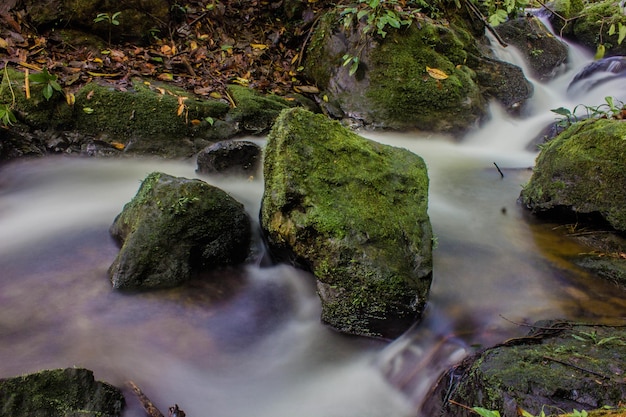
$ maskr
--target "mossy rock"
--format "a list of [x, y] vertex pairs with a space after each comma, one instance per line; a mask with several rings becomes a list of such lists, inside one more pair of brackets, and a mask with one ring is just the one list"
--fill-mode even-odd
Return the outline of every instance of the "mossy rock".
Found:
[[[463, 30], [425, 20], [401, 30], [390, 29], [384, 39], [370, 38], [363, 40], [361, 28], [354, 28], [346, 32], [338, 22], [338, 14], [334, 10], [323, 17], [311, 41], [307, 53], [305, 71], [326, 94], [326, 106], [329, 113], [337, 117], [351, 117], [369, 126], [404, 130], [409, 129], [457, 133], [466, 131], [486, 114], [486, 103], [475, 80], [475, 73], [466, 66], [468, 42], [473, 38]], [[350, 65], [344, 65], [344, 55], [359, 57], [358, 70], [350, 75]], [[441, 81], [430, 76], [427, 67], [442, 71], [448, 76]]]
[[23, 123], [35, 129], [64, 129], [72, 125], [74, 111], [72, 106], [68, 105], [64, 95], [55, 90], [50, 98], [46, 99], [43, 94], [44, 84], [30, 82], [30, 98], [27, 98], [25, 88], [25, 73], [9, 68], [5, 68], [0, 73], [2, 77], [0, 84], [0, 103], [8, 105], [12, 110], [19, 122]]
[[231, 85], [227, 88], [235, 103], [235, 107], [229, 112], [227, 120], [240, 124], [239, 129], [243, 132], [251, 134], [261, 134], [266, 133], [271, 127], [280, 112], [285, 109], [294, 106], [284, 98], [271, 94], [265, 96], [250, 88], [238, 85]]
[[573, 125], [551, 141], [543, 145], [530, 180], [524, 187], [520, 196], [521, 202], [535, 213], [547, 213], [566, 210], [579, 215], [598, 214], [615, 229], [619, 231], [626, 231], [626, 194], [623, 189], [626, 182], [626, 147], [624, 141], [626, 134], [626, 122], [607, 119], [591, 119]]
[[622, 327], [578, 325], [558, 321], [554, 322], [539, 322], [529, 335], [483, 351], [471, 356], [441, 377], [431, 396], [426, 403], [425, 412], [434, 415], [461, 417], [475, 415], [475, 413], [457, 405], [461, 404], [471, 407], [478, 407], [499, 411], [503, 417], [518, 417], [518, 407], [533, 415], [539, 415], [542, 411], [549, 415], [570, 413], [574, 410], [598, 410], [592, 415], [618, 415], [599, 408], [620, 406], [626, 393], [624, 378], [626, 371], [626, 330]]
[[566, 24], [560, 19], [552, 16], [552, 22], [556, 29], [557, 33], [562, 32], [565, 37], [587, 48], [591, 51], [596, 51], [600, 42], [604, 45], [606, 56], [626, 55], [626, 42], [618, 43], [618, 31], [616, 30], [614, 34], [609, 35], [610, 25], [620, 23], [626, 26], [626, 16], [620, 9], [617, 1], [607, 0], [596, 2], [584, 2], [584, 7], [581, 8], [580, 1], [570, 1], [562, 0], [556, 4], [561, 4], [563, 9], [569, 10], [569, 14], [563, 14], [567, 18], [577, 17]]
[[264, 163], [265, 190], [261, 210], [261, 222], [273, 255], [280, 259], [287, 259], [313, 272], [317, 280], [322, 306], [322, 321], [345, 333], [371, 336], [396, 337], [419, 319], [429, 291], [432, 272], [432, 232], [427, 212], [428, 198], [428, 178], [425, 164], [420, 157], [406, 150], [377, 143], [363, 138], [343, 127], [340, 123], [302, 109], [282, 111], [268, 137]]
[[96, 417], [116, 417], [121, 415], [125, 403], [124, 396], [118, 388], [103, 382], [95, 381], [92, 371], [80, 368], [69, 368], [65, 369], [45, 370], [36, 373], [12, 378], [0, 379], [0, 417], [69, 417], [73, 416]]
[[567, 45], [553, 35], [539, 18], [527, 16], [511, 20], [498, 25], [495, 29], [502, 39], [507, 43], [518, 49], [523, 56], [533, 77], [541, 81], [548, 81], [563, 71], [563, 67], [567, 60], [568, 56], [568, 49]]
[[145, 178], [138, 192], [117, 217], [110, 229], [111, 235], [123, 244], [109, 271], [109, 275], [114, 288], [123, 289], [140, 289], [174, 287], [192, 278], [194, 272], [242, 263], [249, 253], [251, 234], [250, 220], [242, 205], [225, 192], [200, 180], [173, 177], [164, 173], [154, 172]]
[[[133, 81], [132, 86], [128, 91], [121, 91], [107, 84], [90, 83], [80, 89], [76, 96], [75, 129], [88, 134], [96, 132], [106, 134], [109, 140], [123, 144], [126, 152], [138, 154], [151, 154], [175, 157], [188, 157], [207, 145], [207, 141], [196, 143], [182, 139], [210, 137], [209, 131], [213, 128], [205, 119], [216, 119], [224, 117], [230, 108], [228, 104], [215, 100], [204, 100], [196, 98], [184, 91], [164, 84], [150, 83], [138, 79]], [[201, 121], [195, 125], [192, 120]]]

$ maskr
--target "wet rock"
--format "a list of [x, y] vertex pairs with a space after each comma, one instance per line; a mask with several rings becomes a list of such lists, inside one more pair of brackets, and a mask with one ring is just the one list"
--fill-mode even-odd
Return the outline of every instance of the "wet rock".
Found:
[[497, 26], [496, 30], [502, 39], [507, 43], [518, 49], [522, 54], [530, 69], [533, 78], [543, 81], [547, 81], [553, 78], [564, 70], [568, 55], [568, 48], [565, 43], [556, 38], [541, 21], [538, 17], [526, 16], [505, 22]]
[[[308, 48], [305, 71], [320, 89], [320, 105], [335, 117], [347, 117], [367, 127], [376, 127], [394, 129], [410, 129], [454, 133], [461, 133], [472, 127], [487, 114], [487, 105], [476, 82], [476, 75], [466, 64], [468, 43], [473, 42], [471, 35], [451, 25], [439, 25], [426, 19], [401, 30], [389, 30], [384, 39], [374, 36], [362, 37], [362, 27], [345, 31], [339, 21], [338, 13], [333, 11], [322, 17]], [[446, 74], [447, 79], [437, 79], [430, 76], [427, 67], [439, 70]], [[351, 72], [352, 64], [344, 65], [345, 55], [359, 58], [356, 70]]]
[[261, 213], [261, 223], [274, 257], [290, 261], [313, 272], [317, 280], [318, 293], [322, 302], [322, 321], [342, 332], [370, 336], [396, 337], [420, 318], [429, 291], [432, 274], [432, 230], [427, 212], [428, 180], [425, 164], [420, 157], [406, 150], [377, 143], [363, 138], [348, 130], [337, 122], [301, 109], [293, 109], [282, 113], [268, 136], [264, 164], [265, 187]]
[[618, 30], [611, 34], [609, 33], [612, 22], [626, 24], [626, 16], [619, 2], [608, 0], [586, 2], [578, 1], [560, 1], [554, 2], [557, 12], [569, 20], [565, 21], [555, 16], [551, 16], [551, 22], [555, 28], [555, 33], [561, 33], [566, 38], [581, 46], [586, 47], [590, 52], [595, 52], [600, 42], [604, 45], [606, 56], [626, 55], [626, 42], [618, 43]]
[[626, 183], [626, 173], [623, 168], [626, 164], [626, 156], [623, 139], [626, 135], [626, 123], [620, 120], [600, 119], [596, 118], [574, 124], [554, 139], [545, 144], [537, 159], [531, 179], [521, 192], [520, 201], [535, 213], [551, 214], [565, 211], [580, 216], [597, 216], [613, 228], [622, 232], [626, 231], [626, 195], [623, 188]]
[[586, 92], [590, 91], [594, 88], [604, 83], [609, 82], [619, 77], [623, 78], [626, 77], [626, 56], [613, 56], [596, 60], [586, 66], [580, 71], [575, 76], [568, 86], [568, 94], [574, 94], [581, 91]]
[[470, 60], [472, 67], [475, 68], [477, 75], [477, 80], [485, 97], [492, 98], [502, 105], [509, 114], [516, 115], [520, 115], [524, 111], [527, 101], [533, 95], [534, 89], [532, 85], [526, 78], [521, 68], [515, 65], [485, 56], [472, 56]]
[[108, 272], [114, 288], [124, 289], [172, 287], [190, 279], [194, 271], [241, 263], [246, 259], [250, 248], [251, 230], [250, 220], [242, 205], [222, 190], [199, 180], [173, 177], [156, 171], [145, 178], [137, 194], [116, 218], [110, 229], [111, 235], [123, 244]]
[[214, 173], [222, 173], [220, 174], [232, 173], [244, 175], [255, 175], [260, 165], [261, 157], [261, 148], [255, 143], [248, 141], [222, 141], [209, 146], [202, 150], [197, 157], [197, 168], [196, 172], [209, 174]]
[[624, 378], [626, 371], [626, 330], [622, 327], [576, 325], [557, 321], [537, 323], [528, 337], [513, 339], [502, 345], [487, 349], [468, 358], [442, 376], [423, 408], [423, 414], [456, 417], [474, 416], [474, 412], [458, 406], [454, 402], [471, 407], [479, 407], [499, 411], [503, 417], [518, 417], [518, 407], [533, 415], [550, 414], [555, 410], [568, 414], [575, 410], [590, 410], [620, 405], [626, 393]]
[[103, 382], [95, 381], [92, 371], [80, 368], [69, 368], [65, 369], [45, 370], [36, 373], [12, 378], [0, 379], [0, 417], [65, 417], [74, 416], [97, 417], [116, 417], [121, 415], [125, 402], [124, 398], [120, 390], [113, 386]]

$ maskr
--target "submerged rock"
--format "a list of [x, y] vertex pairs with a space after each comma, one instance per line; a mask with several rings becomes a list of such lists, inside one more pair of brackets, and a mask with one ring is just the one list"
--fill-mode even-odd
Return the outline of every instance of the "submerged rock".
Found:
[[280, 258], [286, 258], [312, 271], [317, 280], [318, 292], [322, 302], [322, 321], [343, 332], [371, 336], [396, 337], [420, 318], [430, 288], [432, 268], [432, 230], [427, 212], [428, 194], [428, 178], [425, 164], [420, 157], [406, 150], [377, 143], [363, 138], [321, 115], [315, 115], [301, 108], [282, 112], [268, 137], [264, 164], [265, 188], [261, 211], [261, 223], [273, 254]]
[[95, 380], [92, 371], [80, 368], [69, 368], [65, 369], [45, 370], [36, 373], [12, 378], [0, 379], [0, 417], [65, 417], [74, 416], [97, 417], [116, 417], [121, 415], [125, 402], [123, 395], [119, 389], [109, 384]]
[[123, 244], [108, 272], [114, 289], [172, 287], [190, 279], [194, 270], [207, 269], [240, 263], [246, 259], [249, 251], [251, 235], [250, 220], [242, 205], [222, 190], [197, 179], [177, 178], [166, 174], [155, 172], [146, 177], [136, 195], [117, 217], [110, 229], [110, 234]]
[[623, 139], [626, 135], [626, 122], [606, 119], [592, 119], [574, 124], [554, 139], [544, 145], [537, 159], [531, 179], [523, 189], [520, 196], [520, 201], [535, 213], [552, 213], [565, 211], [578, 215], [598, 215], [612, 227], [619, 231], [626, 232], [626, 194], [623, 189], [626, 182], [626, 153]]
[[469, 407], [479, 407], [499, 411], [503, 417], [518, 417], [518, 407], [535, 416], [543, 411], [547, 414], [570, 413], [574, 410], [590, 410], [620, 405], [626, 393], [624, 378], [626, 371], [626, 330], [622, 327], [577, 325], [559, 321], [537, 323], [533, 331], [526, 337], [510, 340], [502, 345], [487, 349], [468, 358], [441, 377], [424, 407], [423, 414], [456, 417], [473, 416], [477, 414], [456, 404], [462, 404]]

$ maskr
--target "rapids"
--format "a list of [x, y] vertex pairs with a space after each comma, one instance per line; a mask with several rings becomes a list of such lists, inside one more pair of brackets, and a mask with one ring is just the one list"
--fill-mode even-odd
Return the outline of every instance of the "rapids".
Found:
[[[522, 185], [529, 179], [536, 154], [527, 145], [555, 117], [552, 108], [603, 103], [607, 94], [625, 101], [624, 88], [615, 82], [602, 83], [602, 90], [568, 92], [569, 81], [593, 58], [572, 46], [569, 65], [558, 78], [546, 84], [535, 83], [535, 95], [524, 117], [513, 119], [492, 105], [492, 119], [461, 141], [429, 135], [364, 132], [364, 136], [413, 151], [425, 158], [431, 179], [429, 212], [436, 237], [433, 286], [424, 320], [393, 343], [343, 336], [330, 330], [319, 323], [320, 307], [310, 274], [285, 265], [266, 265], [259, 242], [259, 262], [209, 275], [185, 288], [137, 294], [112, 292], [106, 271], [118, 250], [107, 229], [148, 173], [157, 170], [173, 175], [199, 178], [224, 189], [245, 205], [253, 220], [257, 218], [262, 192], [262, 178], [239, 179], [196, 175], [194, 161], [168, 161], [144, 159], [109, 160], [58, 156], [12, 162], [0, 168], [0, 378], [51, 368], [81, 366], [94, 370], [96, 378], [121, 386], [129, 379], [137, 383], [162, 411], [176, 403], [191, 417], [237, 417], [246, 415], [281, 417], [396, 417], [413, 416], [429, 387], [443, 369], [469, 353], [476, 346], [487, 346], [528, 331], [516, 324], [551, 318], [610, 320], [626, 316], [625, 295], [570, 264], [566, 256], [586, 250], [566, 241], [563, 230], [535, 219], [516, 203]], [[133, 395], [128, 395], [127, 417], [144, 415]], [[507, 48], [505, 59], [523, 66], [515, 51]], [[216, 300], [207, 295], [206, 286], [222, 295]]]

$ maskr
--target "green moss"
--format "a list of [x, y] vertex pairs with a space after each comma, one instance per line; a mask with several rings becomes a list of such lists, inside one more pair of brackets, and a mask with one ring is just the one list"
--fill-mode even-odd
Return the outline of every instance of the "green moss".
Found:
[[574, 408], [594, 408], [604, 405], [617, 406], [626, 391], [615, 370], [624, 367], [622, 355], [626, 341], [626, 333], [622, 328], [577, 326], [555, 337], [534, 344], [524, 343], [493, 348], [479, 355], [469, 368], [465, 377], [454, 393], [454, 400], [502, 412], [506, 415], [515, 415], [517, 405], [533, 415], [538, 415], [544, 406], [549, 415], [555, 407], [569, 413]]
[[626, 181], [626, 173], [623, 168], [626, 164], [626, 148], [624, 140], [626, 136], [626, 123], [618, 120], [594, 119], [575, 124], [544, 146], [536, 162], [536, 167], [530, 180], [521, 192], [521, 201], [536, 212], [546, 211], [559, 207], [569, 208], [578, 213], [599, 213], [615, 228], [622, 231], [626, 230], [626, 195], [623, 188]]
[[271, 126], [278, 115], [282, 110], [292, 106], [290, 102], [276, 95], [270, 95], [264, 96], [252, 89], [237, 85], [230, 85], [228, 89], [234, 100], [236, 107], [230, 111], [229, 118], [231, 121], [240, 122], [244, 130], [255, 133], [261, 133], [267, 131]]
[[617, 2], [611, 1], [605, 1], [601, 2], [588, 4], [581, 13], [581, 18], [575, 20], [573, 27], [573, 35], [582, 44], [592, 48], [598, 45], [601, 41], [605, 45], [606, 51], [610, 53], [613, 50], [619, 48], [617, 41], [617, 32], [613, 35], [609, 35], [608, 31], [611, 25], [619, 22], [626, 25], [626, 16], [620, 10]]
[[[413, 25], [407, 30], [390, 33], [387, 40], [372, 52], [371, 87], [366, 96], [372, 101], [376, 119], [392, 120], [398, 127], [415, 125], [426, 130], [458, 130], [472, 123], [481, 112], [482, 100], [472, 71], [464, 65], [467, 58], [465, 44], [451, 28], [424, 22], [420, 27]], [[440, 80], [430, 77], [426, 67], [438, 69], [448, 75], [448, 79]], [[444, 125], [455, 125], [451, 129]]]
[[427, 212], [428, 178], [423, 160], [410, 152], [367, 140], [348, 130], [339, 123], [301, 109], [282, 112], [269, 135], [265, 157], [264, 172], [266, 184], [261, 215], [262, 224], [268, 232], [273, 245], [287, 247], [310, 266], [319, 281], [323, 283], [326, 302], [323, 306], [323, 321], [350, 332], [367, 322], [401, 317], [412, 320], [423, 307], [430, 283], [432, 235]]
[[[132, 90], [128, 92], [122, 92], [115, 89], [111, 86], [102, 86], [95, 83], [88, 84], [80, 90], [76, 96], [76, 125], [79, 130], [90, 132], [104, 132], [115, 135], [148, 137], [152, 136], [161, 137], [180, 138], [194, 133], [190, 121], [194, 119], [202, 120], [207, 117], [218, 118], [223, 117], [227, 112], [229, 108], [227, 104], [216, 101], [194, 99], [189, 94], [169, 87], [161, 87], [149, 85], [139, 81], [134, 81]], [[180, 106], [179, 97], [187, 97], [183, 102], [185, 106], [184, 110], [179, 114]], [[164, 89], [159, 91], [156, 87]]]

